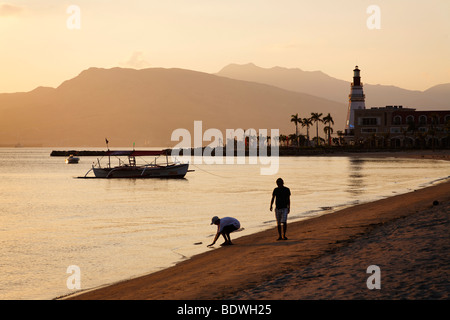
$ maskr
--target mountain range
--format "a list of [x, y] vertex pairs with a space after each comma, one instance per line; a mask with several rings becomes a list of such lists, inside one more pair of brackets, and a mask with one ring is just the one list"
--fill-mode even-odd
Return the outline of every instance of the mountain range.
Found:
[[[225, 67], [216, 74], [235, 79], [250, 81], [272, 85], [288, 90], [306, 93], [341, 103], [347, 103], [350, 90], [350, 86], [353, 75], [352, 70], [349, 68], [349, 81], [346, 81], [334, 78], [320, 71], [306, 71], [296, 68], [285, 68], [281, 67], [265, 68], [259, 67], [251, 63], [242, 65], [232, 64]], [[411, 107], [423, 110], [441, 110], [450, 108], [450, 83], [436, 85], [424, 91], [410, 90], [388, 85], [376, 85], [364, 83], [364, 69], [362, 69], [361, 74], [364, 92], [366, 96], [366, 108], [371, 107], [383, 107], [389, 105], [402, 105], [406, 107]]]
[[56, 88], [41, 87], [26, 93], [0, 94], [0, 145], [19, 143], [23, 145], [38, 144], [45, 146], [104, 146], [104, 139], [108, 138], [111, 147], [133, 146], [134, 141], [139, 146], [175, 146], [179, 141], [171, 142], [171, 134], [175, 129], [184, 128], [190, 131], [193, 136], [194, 120], [203, 120], [203, 132], [209, 128], [217, 128], [225, 135], [226, 129], [280, 129], [281, 133], [294, 133], [294, 127], [290, 120], [291, 114], [298, 113], [307, 116], [318, 110], [324, 114], [332, 113], [338, 126], [343, 126], [347, 105], [306, 94], [291, 91], [263, 84], [232, 79], [211, 74], [181, 69], [170, 69], [154, 68], [141, 70], [117, 68], [107, 69], [91, 68], [82, 72], [74, 78], [66, 81]]
[[[321, 72], [307, 72], [296, 69], [275, 68], [264, 69], [251, 65], [229, 65], [216, 74], [212, 74], [182, 69], [169, 69], [159, 68], [139, 69], [113, 68], [109, 69], [89, 68], [72, 79], [66, 81], [56, 88], [41, 87], [29, 92], [0, 94], [0, 147], [17, 144], [62, 147], [85, 147], [104, 146], [104, 139], [108, 138], [111, 147], [131, 147], [135, 142], [137, 147], [174, 147], [179, 141], [171, 141], [171, 134], [175, 129], [184, 128], [194, 134], [193, 125], [196, 120], [203, 120], [203, 132], [209, 128], [217, 128], [225, 135], [225, 129], [279, 129], [282, 134], [295, 133], [295, 127], [290, 121], [291, 115], [297, 113], [302, 117], [309, 117], [312, 112], [331, 114], [335, 122], [334, 131], [343, 130], [347, 109], [347, 103], [350, 84], [344, 81], [332, 78]], [[448, 109], [449, 84], [434, 87], [424, 92], [410, 91], [394, 87], [365, 85], [367, 99], [376, 99], [369, 94], [370, 90], [379, 90], [381, 98], [390, 94], [404, 96], [403, 102], [388, 102], [410, 106], [406, 101], [414, 101], [422, 106]], [[318, 92], [314, 83], [319, 83], [323, 90]]]

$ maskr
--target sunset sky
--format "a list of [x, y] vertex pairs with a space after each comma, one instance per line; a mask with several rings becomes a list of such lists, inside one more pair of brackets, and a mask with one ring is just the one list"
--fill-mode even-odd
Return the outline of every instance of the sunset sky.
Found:
[[[318, 0], [314, 1], [292, 0], [73, 0], [16, 0], [0, 1], [0, 92], [30, 91], [38, 86], [55, 87], [90, 67], [118, 67], [145, 68], [149, 67], [182, 68], [213, 73], [230, 63], [252, 63], [265, 68], [279, 66], [310, 71], [320, 70], [333, 77], [350, 81], [355, 64], [360, 65], [364, 83], [394, 85], [408, 89], [425, 90], [434, 85], [450, 82], [450, 0]], [[380, 7], [380, 29], [370, 29], [367, 24], [368, 19], [373, 23], [374, 12], [366, 13], [371, 4]], [[71, 5], [76, 5], [80, 10], [79, 28], [68, 28], [68, 19], [74, 27], [74, 11], [66, 12]]]

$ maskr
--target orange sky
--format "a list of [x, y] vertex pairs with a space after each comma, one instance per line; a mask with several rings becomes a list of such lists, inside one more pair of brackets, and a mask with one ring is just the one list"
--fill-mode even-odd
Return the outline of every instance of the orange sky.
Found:
[[[183, 68], [213, 73], [230, 63], [253, 63], [262, 67], [278, 66], [322, 71], [334, 77], [350, 81], [353, 67], [357, 64], [362, 68], [365, 83], [394, 85], [409, 89], [424, 90], [436, 84], [450, 82], [450, 0], [415, 1], [411, 0], [342, 0], [338, 1], [326, 0], [309, 1], [297, 0], [157, 0], [73, 0], [69, 1], [39, 0], [11, 0], [0, 2], [0, 92], [29, 91], [40, 85], [55, 87], [90, 67], [124, 67], [141, 68], [152, 67]], [[379, 17], [381, 29], [369, 29], [367, 21]], [[370, 5], [376, 5], [381, 10], [378, 17], [367, 11]], [[78, 5], [80, 16], [66, 12], [71, 5]], [[68, 19], [72, 26], [78, 19], [80, 28], [68, 29]]]

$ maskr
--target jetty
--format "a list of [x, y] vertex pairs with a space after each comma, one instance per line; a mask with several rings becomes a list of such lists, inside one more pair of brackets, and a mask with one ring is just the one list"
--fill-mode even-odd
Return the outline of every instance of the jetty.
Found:
[[50, 156], [55, 157], [67, 157], [71, 155], [79, 157], [80, 156], [103, 156], [107, 154], [107, 151], [91, 151], [87, 150], [81, 151], [74, 150], [62, 151], [57, 151], [53, 150], [50, 155]]
[[[407, 150], [387, 148], [367, 148], [351, 146], [336, 146], [330, 147], [326, 146], [314, 147], [292, 147], [280, 146], [278, 154], [280, 156], [313, 156], [349, 154], [376, 153], [399, 153], [409, 151], [413, 152], [415, 150]], [[218, 155], [223, 156], [227, 155], [226, 149], [206, 147], [201, 148], [165, 149], [167, 154], [171, 154], [173, 150], [176, 154], [185, 155], [203, 155], [214, 156]], [[82, 156], [103, 156], [107, 155], [108, 150], [101, 151], [83, 150], [85, 151], [73, 150], [61, 151], [52, 151], [50, 156], [61, 157], [67, 157], [71, 155], [79, 157]], [[243, 150], [233, 149], [234, 156], [244, 156], [248, 157], [250, 153], [248, 147]], [[266, 149], [266, 156], [271, 156], [271, 148]], [[255, 152], [259, 156], [259, 147]]]

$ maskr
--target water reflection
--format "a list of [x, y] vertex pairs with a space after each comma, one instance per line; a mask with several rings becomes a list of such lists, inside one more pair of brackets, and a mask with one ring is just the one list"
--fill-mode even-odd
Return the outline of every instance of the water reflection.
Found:
[[361, 195], [365, 193], [366, 184], [365, 180], [368, 174], [363, 173], [364, 165], [367, 160], [361, 159], [350, 158], [348, 164], [349, 162], [349, 172], [347, 186], [346, 191], [353, 196], [357, 196]]

